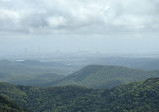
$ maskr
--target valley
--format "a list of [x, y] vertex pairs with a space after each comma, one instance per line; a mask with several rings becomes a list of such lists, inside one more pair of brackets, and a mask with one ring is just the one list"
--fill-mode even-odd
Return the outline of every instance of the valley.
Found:
[[[103, 63], [102, 65], [100, 60], [92, 62], [97, 64], [95, 65], [88, 65], [87, 61], [82, 65], [76, 66], [73, 61], [71, 65], [66, 65], [66, 63], [44, 62], [32, 60], [18, 61], [0, 60], [0, 94], [2, 97], [1, 101], [6, 100], [7, 104], [0, 104], [0, 110], [1, 109], [5, 111], [21, 112], [25, 111], [30, 112], [111, 112], [150, 112], [148, 111], [155, 112], [159, 111], [158, 105], [159, 103], [158, 99], [159, 97], [159, 69], [155, 68], [157, 67], [146, 69], [144, 63], [149, 62], [151, 66], [157, 64], [152, 59], [148, 61], [144, 59], [146, 61], [136, 59], [132, 65], [132, 60], [130, 58], [127, 62], [127, 57], [124, 62], [122, 57], [121, 62], [117, 64], [118, 60], [113, 66], [113, 60], [109, 63], [102, 61]], [[141, 67], [137, 66], [133, 67], [136, 63], [140, 62]], [[1, 106], [2, 105], [6, 105], [5, 107]], [[125, 66], [122, 66], [123, 62]], [[125, 65], [131, 65], [130, 67]], [[104, 65], [104, 63], [107, 64], [109, 65]]]

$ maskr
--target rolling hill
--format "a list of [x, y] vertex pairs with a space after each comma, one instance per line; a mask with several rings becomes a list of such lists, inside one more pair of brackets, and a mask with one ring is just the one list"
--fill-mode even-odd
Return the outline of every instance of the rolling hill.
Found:
[[110, 89], [89, 89], [84, 87], [76, 86], [52, 87], [54, 88], [40, 88], [25, 86], [17, 86], [6, 83], [0, 83], [0, 94], [14, 101], [22, 107], [26, 109], [30, 112], [65, 112], [119, 112], [158, 112], [159, 110], [159, 106], [158, 108], [159, 102], [159, 78], [151, 78], [144, 81], [137, 82], [133, 82], [125, 85], [120, 86]]
[[18, 84], [32, 86], [41, 86], [50, 82], [54, 81], [55, 80], [59, 80], [66, 76], [72, 69], [72, 68], [67, 66], [63, 64], [52, 62], [42, 62], [33, 60], [17, 61], [0, 60], [0, 82], [6, 82], [14, 84]]
[[102, 93], [102, 97], [104, 97], [105, 101], [105, 109], [103, 109], [103, 112], [140, 112], [157, 112], [159, 111], [159, 107], [156, 105], [159, 105], [159, 78], [150, 78], [145, 81], [135, 82], [117, 87], [113, 88], [109, 91], [110, 90], [104, 90], [106, 91]]
[[70, 75], [59, 81], [53, 83], [49, 83], [48, 86], [57, 86], [72, 85], [76, 85], [89, 87], [94, 88], [111, 88], [119, 85], [128, 83], [130, 82], [144, 80], [151, 77], [159, 77], [159, 71], [145, 71], [137, 69], [133, 69], [128, 67], [119, 66], [103, 65], [89, 65], [74, 73]]
[[[128, 82], [142, 80], [147, 78], [154, 77], [158, 76], [159, 72], [159, 71], [153, 71], [151, 72], [147, 70], [158, 70], [158, 59], [140, 58], [130, 58], [104, 57], [106, 58], [99, 57], [97, 58], [89, 58], [82, 60], [79, 61], [78, 59], [74, 60], [75, 59], [64, 61], [49, 61], [49, 62], [33, 60], [0, 60], [0, 82], [7, 82], [13, 84], [17, 84], [29, 86], [48, 87], [55, 86], [68, 85], [70, 84], [83, 86], [97, 88], [110, 88], [115, 86], [118, 85], [124, 84]], [[90, 64], [99, 64], [101, 65], [88, 66], [80, 70], [78, 69]], [[111, 68], [111, 64], [114, 65], [119, 65], [114, 67], [112, 66]], [[66, 77], [66, 76], [70, 74], [72, 74], [70, 76]], [[129, 66], [130, 68], [126, 67], [122, 67], [125, 66]], [[130, 69], [132, 68], [139, 68], [137, 69]], [[105, 66], [104, 65], [110, 65], [108, 66], [103, 67]], [[143, 69], [144, 70], [139, 70], [139, 69]]]

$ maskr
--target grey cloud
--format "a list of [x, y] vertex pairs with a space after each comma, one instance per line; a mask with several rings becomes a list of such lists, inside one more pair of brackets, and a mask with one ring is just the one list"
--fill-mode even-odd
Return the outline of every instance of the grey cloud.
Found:
[[158, 9], [158, 4], [159, 4], [157, 0], [125, 0], [127, 1], [119, 0], [10, 0], [4, 1], [6, 0], [0, 0], [0, 13], [1, 11], [0, 20], [0, 24], [2, 27], [0, 28], [1, 32], [5, 31], [12, 32], [10, 31], [20, 33], [21, 31], [31, 33], [51, 33], [49, 34], [56, 33], [99, 33], [118, 32], [123, 31], [121, 32], [140, 31], [151, 31], [155, 30], [158, 31], [159, 27], [159, 23], [158, 16], [159, 18]]

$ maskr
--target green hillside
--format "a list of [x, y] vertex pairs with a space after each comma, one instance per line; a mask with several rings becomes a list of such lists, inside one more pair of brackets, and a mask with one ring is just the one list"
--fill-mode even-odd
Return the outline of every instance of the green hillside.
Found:
[[125, 84], [130, 82], [144, 80], [151, 77], [159, 77], [159, 71], [146, 71], [135, 69], [130, 68], [121, 66], [102, 65], [91, 65], [86, 67], [70, 75], [62, 80], [59, 81], [55, 83], [50, 83], [47, 85], [52, 86], [50, 85], [55, 86], [72, 85], [76, 85], [89, 87], [94, 88], [109, 88], [114, 87], [118, 85]]
[[158, 108], [159, 102], [159, 78], [150, 78], [145, 81], [141, 82], [135, 82], [125, 85], [114, 88], [109, 91], [107, 90], [104, 91], [102, 96], [103, 96], [106, 102], [105, 103], [105, 107], [104, 111], [109, 112], [111, 111], [116, 112], [136, 112], [158, 112], [159, 110], [159, 106]]
[[158, 108], [159, 102], [159, 78], [151, 78], [141, 82], [135, 82], [117, 87], [110, 89], [90, 89], [82, 87], [76, 86], [55, 87], [53, 88], [39, 88], [24, 86], [16, 86], [6, 83], [0, 83], [0, 94], [7, 97], [11, 99], [21, 106], [26, 109], [30, 112], [158, 112], [159, 110], [159, 106]]
[[[157, 69], [158, 65], [158, 60], [156, 59], [147, 59], [141, 58], [143, 59], [116, 58], [105, 58], [97, 59], [91, 58], [86, 61], [82, 62], [83, 63], [82, 65], [75, 61], [76, 62], [64, 62], [55, 62], [47, 62], [32, 60], [22, 60], [16, 61], [0, 60], [0, 82], [7, 82], [13, 84], [24, 85], [28, 86], [49, 87], [55, 86], [72, 85], [76, 85], [97, 88], [109, 88], [129, 82], [143, 80], [147, 78], [154, 77], [158, 77], [159, 71], [143, 71], [146, 70], [150, 70]], [[103, 64], [101, 65], [93, 65], [85, 67], [80, 70], [78, 69], [82, 67], [87, 65], [90, 64]], [[144, 68], [144, 70], [134, 69], [133, 69], [126, 67], [122, 67], [125, 66], [129, 66], [135, 68]], [[121, 66], [112, 66], [109, 64], [118, 65], [123, 65]], [[107, 64], [110, 66], [105, 66], [105, 64]], [[68, 77], [66, 76], [70, 74]]]
[[50, 82], [57, 80], [59, 80], [65, 77], [65, 75], [69, 74], [72, 69], [70, 66], [70, 68], [64, 65], [59, 63], [60, 64], [53, 62], [43, 62], [32, 60], [20, 61], [16, 61], [0, 60], [0, 82], [6, 82], [14, 84], [26, 85], [31, 86], [41, 86]]
[[4, 97], [3, 98], [0, 94], [0, 112], [25, 112], [25, 111], [21, 109], [21, 108], [11, 101], [10, 101]]
[[29, 111], [30, 112], [65, 112], [77, 112], [72, 110], [76, 109], [83, 110], [88, 110], [88, 112], [91, 112], [96, 110], [97, 104], [93, 104], [95, 105], [94, 107], [90, 107], [90, 103], [95, 101], [100, 103], [100, 100], [98, 100], [98, 94], [99, 96], [101, 91], [97, 91], [92, 89], [89, 89], [77, 86], [56, 87], [54, 88], [38, 88], [26, 86], [16, 86], [6, 83], [0, 83], [0, 94], [2, 94], [4, 96], [9, 98], [14, 101], [22, 107]]

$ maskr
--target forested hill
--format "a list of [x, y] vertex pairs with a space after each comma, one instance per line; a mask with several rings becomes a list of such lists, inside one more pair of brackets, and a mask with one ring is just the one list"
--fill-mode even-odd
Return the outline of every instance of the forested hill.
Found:
[[21, 109], [21, 108], [11, 101], [10, 101], [4, 97], [0, 95], [0, 112], [25, 112], [25, 111]]
[[49, 83], [48, 86], [57, 86], [72, 85], [76, 85], [89, 87], [94, 88], [111, 88], [119, 85], [128, 83], [130, 82], [144, 80], [148, 78], [155, 77], [159, 77], [159, 71], [145, 71], [137, 69], [133, 69], [128, 67], [108, 65], [89, 65], [76, 72], [61, 80], [55, 83]]
[[30, 112], [158, 112], [159, 110], [159, 106], [158, 108], [159, 102], [159, 79], [157, 78], [151, 78], [141, 82], [135, 82], [110, 89], [90, 89], [82, 87], [76, 86], [55, 87], [53, 88], [39, 88], [24, 86], [16, 86], [6, 83], [0, 83], [0, 94], [7, 97], [11, 99], [21, 106], [26, 109]]
[[104, 90], [106, 91], [101, 94], [103, 94], [102, 97], [104, 97], [105, 101], [105, 112], [111, 112], [109, 111], [116, 112], [159, 112], [159, 107], [156, 105], [159, 105], [159, 78], [150, 78], [145, 81], [141, 82], [135, 82], [125, 85], [114, 88], [113, 87], [110, 91], [108, 90]]

